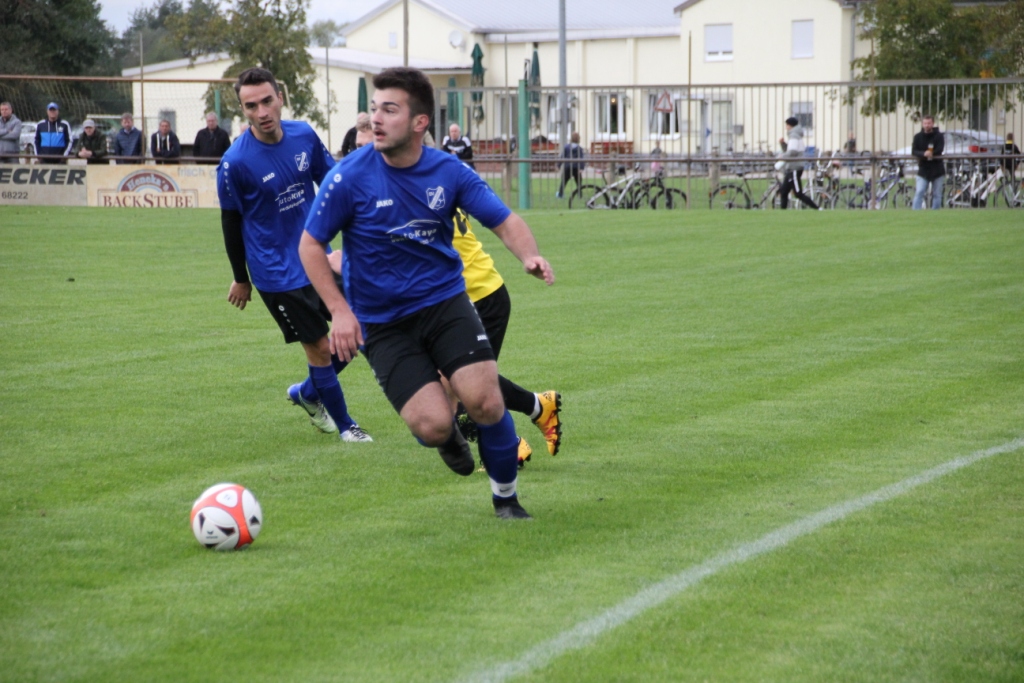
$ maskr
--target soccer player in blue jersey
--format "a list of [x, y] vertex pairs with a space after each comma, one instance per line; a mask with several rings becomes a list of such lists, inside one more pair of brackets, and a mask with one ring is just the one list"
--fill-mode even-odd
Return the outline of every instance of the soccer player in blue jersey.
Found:
[[[531, 274], [552, 285], [555, 276], [524, 220], [508, 209], [478, 175], [450, 154], [421, 145], [434, 107], [433, 87], [421, 71], [399, 67], [384, 70], [374, 78], [375, 91], [370, 110], [375, 142], [348, 155], [327, 174], [310, 213], [298, 252], [313, 284], [332, 314], [331, 347], [342, 359], [351, 360], [365, 341], [366, 355], [386, 396], [422, 445], [436, 447], [450, 469], [468, 477], [475, 469], [473, 456], [458, 429], [437, 372], [448, 378], [453, 390], [477, 425], [480, 454], [490, 478], [495, 513], [502, 519], [530, 518], [517, 498], [517, 455], [519, 439], [502, 398], [494, 355], [483, 326], [466, 293], [462, 261], [452, 244], [456, 206], [463, 209], [495, 233]], [[344, 296], [337, 287], [327, 257], [327, 244], [340, 232], [343, 238]]]
[[253, 285], [283, 332], [286, 343], [300, 342], [307, 357], [309, 377], [287, 389], [288, 400], [306, 410], [313, 425], [325, 433], [339, 432], [345, 442], [369, 442], [373, 439], [350, 417], [337, 375], [349, 361], [332, 357], [328, 335], [330, 314], [306, 276], [298, 254], [298, 245], [315, 192], [314, 183], [319, 185], [335, 161], [308, 123], [281, 120], [283, 100], [274, 76], [266, 69], [252, 68], [241, 73], [234, 87], [250, 127], [229, 149], [218, 168], [218, 191], [225, 244], [234, 277], [227, 300], [241, 311], [251, 299]]

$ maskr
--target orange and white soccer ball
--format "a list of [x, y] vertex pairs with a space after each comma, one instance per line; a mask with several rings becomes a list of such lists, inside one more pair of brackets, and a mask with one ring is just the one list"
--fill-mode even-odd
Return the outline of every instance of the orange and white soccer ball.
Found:
[[253, 542], [262, 528], [263, 517], [260, 505], [251, 492], [243, 486], [229, 483], [222, 483], [209, 488], [203, 492], [193, 505], [190, 519], [193, 532], [199, 543], [208, 548], [218, 550], [231, 550], [245, 548]]

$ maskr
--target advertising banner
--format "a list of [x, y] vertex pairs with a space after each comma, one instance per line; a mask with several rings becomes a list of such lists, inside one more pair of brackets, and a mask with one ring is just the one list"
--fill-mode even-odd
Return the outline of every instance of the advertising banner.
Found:
[[87, 199], [87, 171], [86, 166], [0, 164], [0, 206], [9, 205], [36, 206], [41, 205], [64, 206], [85, 206]]
[[115, 208], [219, 208], [216, 186], [216, 165], [128, 165], [106, 166], [93, 165], [88, 168], [88, 206]]

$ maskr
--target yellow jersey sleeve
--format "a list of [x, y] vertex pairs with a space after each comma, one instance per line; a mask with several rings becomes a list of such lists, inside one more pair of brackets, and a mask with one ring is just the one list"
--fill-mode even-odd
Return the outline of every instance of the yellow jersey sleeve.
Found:
[[460, 209], [456, 209], [453, 243], [463, 262], [463, 274], [468, 294], [472, 302], [476, 302], [491, 294], [503, 285], [503, 279], [495, 268], [493, 260], [483, 249], [482, 245], [474, 234], [467, 215]]

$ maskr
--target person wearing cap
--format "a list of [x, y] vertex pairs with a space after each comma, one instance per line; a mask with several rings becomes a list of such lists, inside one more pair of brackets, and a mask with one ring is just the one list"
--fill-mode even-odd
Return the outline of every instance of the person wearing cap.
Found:
[[779, 142], [782, 149], [780, 160], [775, 167], [785, 174], [779, 192], [780, 206], [783, 210], [788, 208], [790, 192], [807, 206], [816, 210], [820, 209], [813, 200], [802, 191], [801, 179], [804, 163], [803, 157], [806, 146], [804, 139], [805, 134], [796, 117], [789, 117], [785, 122], [787, 133], [785, 138], [780, 138]]
[[[4, 100], [0, 105], [0, 163], [18, 163], [17, 156], [20, 152], [20, 139], [22, 128], [22, 121], [14, 115], [12, 105]], [[6, 153], [15, 155], [9, 158], [2, 156]]]
[[89, 163], [105, 163], [107, 154], [107, 141], [105, 136], [97, 130], [95, 122], [91, 119], [86, 119], [83, 124], [83, 133], [74, 144], [72, 155], [78, 158], [84, 159]]
[[[143, 157], [142, 133], [134, 125], [134, 120], [131, 112], [124, 112], [121, 118], [121, 128], [114, 137], [112, 152], [113, 156], [120, 157]], [[125, 158], [116, 160], [118, 164], [124, 164], [139, 163], [130, 159]]]
[[[72, 137], [69, 124], [65, 121], [60, 119], [59, 105], [52, 101], [47, 108], [47, 117], [37, 124], [35, 139], [36, 154], [41, 156], [62, 157], [67, 156], [72, 146]], [[43, 159], [43, 163], [63, 163], [55, 159]]]
[[178, 163], [178, 159], [181, 155], [181, 150], [178, 138], [171, 128], [170, 122], [166, 119], [160, 121], [158, 131], [151, 136], [151, 150], [152, 156], [156, 159], [158, 164], [167, 163]]

